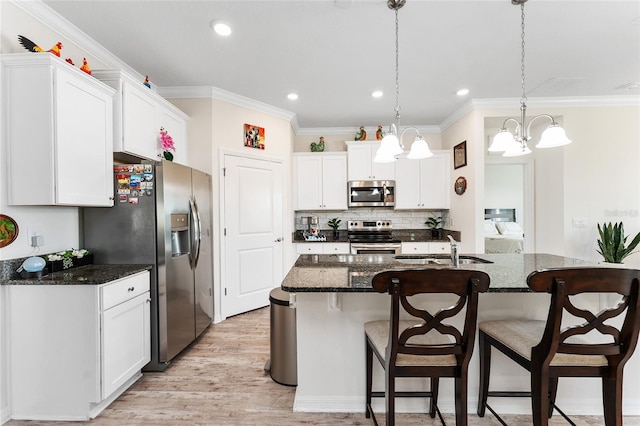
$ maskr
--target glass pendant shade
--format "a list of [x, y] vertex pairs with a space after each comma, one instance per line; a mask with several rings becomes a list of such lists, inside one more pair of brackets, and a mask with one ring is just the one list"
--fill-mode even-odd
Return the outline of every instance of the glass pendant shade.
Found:
[[396, 160], [396, 156], [402, 154], [403, 152], [402, 148], [400, 147], [399, 140], [395, 134], [391, 133], [384, 136], [373, 160], [375, 162], [381, 163], [385, 163], [392, 162]]
[[410, 151], [406, 158], [413, 159], [421, 159], [428, 158], [433, 156], [433, 154], [430, 150], [428, 144], [426, 140], [420, 136], [417, 136], [411, 146]]
[[536, 146], [538, 148], [547, 148], [563, 146], [571, 143], [572, 142], [566, 135], [565, 130], [556, 123], [552, 123], [545, 130], [542, 134], [541, 138], [539, 142]]
[[513, 157], [525, 155], [529, 154], [532, 152], [529, 148], [526, 143], [520, 143], [514, 140], [513, 144], [511, 144], [503, 154], [504, 157]]
[[488, 150], [490, 152], [503, 152], [507, 150], [509, 146], [510, 146], [516, 142], [513, 135], [506, 128], [502, 128], [494, 137], [491, 145]]

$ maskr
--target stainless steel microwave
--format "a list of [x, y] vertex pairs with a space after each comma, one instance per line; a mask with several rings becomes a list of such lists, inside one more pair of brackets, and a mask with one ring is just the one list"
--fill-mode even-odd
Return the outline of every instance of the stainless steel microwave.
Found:
[[391, 207], [395, 206], [395, 181], [391, 180], [377, 180], [375, 181], [349, 181], [348, 186], [348, 207]]

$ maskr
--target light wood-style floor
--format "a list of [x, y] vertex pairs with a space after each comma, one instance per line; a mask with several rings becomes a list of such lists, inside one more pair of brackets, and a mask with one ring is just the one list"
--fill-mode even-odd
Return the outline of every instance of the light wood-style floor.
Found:
[[[213, 325], [163, 373], [147, 373], [99, 416], [90, 422], [70, 424], [113, 425], [177, 425], [267, 425], [271, 426], [300, 425], [332, 426], [343, 425], [373, 425], [362, 413], [333, 414], [313, 413], [297, 413], [292, 411], [295, 388], [276, 384], [263, 369], [269, 355], [269, 307], [230, 318], [221, 323]], [[397, 425], [440, 425], [438, 421], [425, 414], [399, 414], [396, 418]], [[475, 407], [469, 407], [469, 425], [500, 425], [488, 412], [486, 418], [479, 418], [475, 413]], [[602, 417], [579, 416], [573, 418], [577, 425], [603, 425]], [[530, 416], [504, 416], [509, 425], [531, 425]], [[59, 422], [11, 421], [6, 426], [62, 424]], [[640, 426], [640, 417], [625, 417], [625, 426]], [[564, 425], [568, 424], [558, 415], [553, 416], [550, 425]], [[444, 416], [447, 424], [455, 424], [454, 416], [449, 414]], [[379, 420], [384, 421], [384, 414], [379, 414]]]

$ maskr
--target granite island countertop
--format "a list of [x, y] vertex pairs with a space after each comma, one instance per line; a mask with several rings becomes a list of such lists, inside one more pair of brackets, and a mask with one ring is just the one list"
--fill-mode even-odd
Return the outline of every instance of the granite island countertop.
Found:
[[[362, 254], [358, 255], [338, 254], [300, 255], [295, 263], [282, 282], [282, 289], [291, 292], [372, 292], [371, 279], [379, 272], [391, 269], [415, 269], [452, 267], [445, 264], [438, 264], [439, 259], [447, 263], [448, 256], [434, 255], [412, 256], [388, 254]], [[460, 264], [459, 268], [479, 270], [486, 272], [491, 278], [489, 292], [527, 292], [526, 278], [531, 272], [542, 269], [566, 267], [604, 266], [594, 262], [548, 254], [460, 254], [461, 259], [472, 257], [479, 258], [491, 263]], [[426, 264], [421, 264], [425, 259], [434, 259]]]
[[51, 273], [38, 279], [23, 279], [15, 277], [1, 281], [0, 284], [5, 285], [100, 285], [141, 272], [151, 269], [153, 265], [137, 264], [106, 265], [92, 264]]

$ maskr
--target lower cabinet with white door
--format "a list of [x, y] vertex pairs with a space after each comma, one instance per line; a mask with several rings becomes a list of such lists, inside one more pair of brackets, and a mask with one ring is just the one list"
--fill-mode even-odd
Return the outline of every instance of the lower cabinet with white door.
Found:
[[317, 242], [315, 243], [296, 243], [296, 252], [298, 255], [303, 254], [350, 254], [350, 244], [345, 242], [345, 243], [338, 242], [338, 243]]
[[55, 285], [10, 285], [8, 291], [9, 299], [7, 316], [9, 325], [11, 415], [12, 419], [53, 420], [86, 420], [95, 417], [138, 379], [142, 376], [141, 370], [150, 360], [150, 312], [149, 271], [144, 270], [98, 285], [85, 284], [81, 281], [62, 283]]
[[447, 242], [443, 242], [434, 241], [430, 242], [403, 242], [401, 250], [403, 254], [450, 254], [450, 244]]

